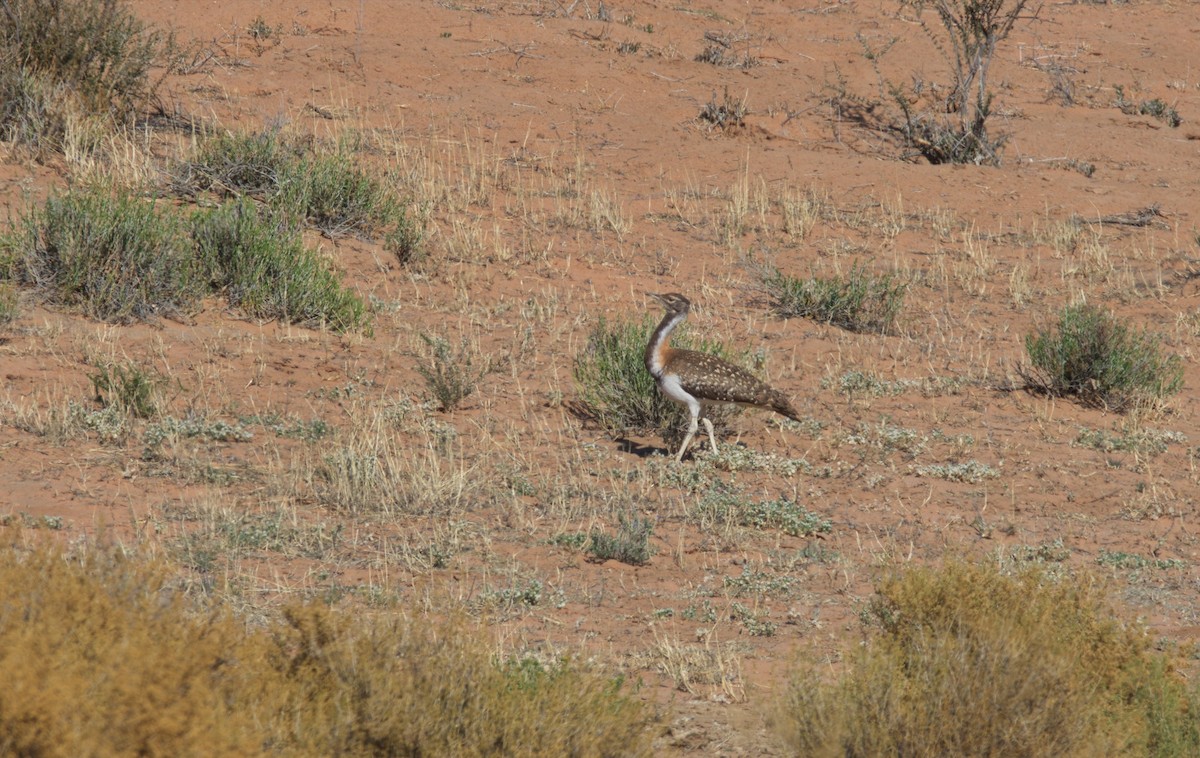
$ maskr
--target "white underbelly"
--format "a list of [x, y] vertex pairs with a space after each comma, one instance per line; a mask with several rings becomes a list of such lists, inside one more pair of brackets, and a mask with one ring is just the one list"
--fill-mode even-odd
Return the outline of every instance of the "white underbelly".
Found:
[[694, 412], [698, 412], [702, 404], [699, 400], [684, 390], [680, 383], [678, 375], [674, 374], [664, 374], [661, 381], [660, 386], [665, 395], [673, 401], [684, 405]]

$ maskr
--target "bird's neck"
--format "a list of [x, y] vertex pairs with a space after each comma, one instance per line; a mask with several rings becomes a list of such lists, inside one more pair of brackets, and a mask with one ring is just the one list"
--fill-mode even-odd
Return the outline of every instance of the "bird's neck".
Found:
[[645, 351], [645, 363], [648, 370], [655, 378], [659, 378], [663, 373], [670, 335], [675, 328], [686, 319], [686, 311], [676, 313], [667, 313], [652, 334]]

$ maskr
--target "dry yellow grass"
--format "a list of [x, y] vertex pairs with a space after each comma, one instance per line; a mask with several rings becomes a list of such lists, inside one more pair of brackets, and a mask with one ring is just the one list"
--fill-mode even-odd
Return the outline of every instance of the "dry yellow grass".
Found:
[[222, 607], [200, 609], [182, 595], [161, 566], [131, 558], [114, 549], [91, 549], [73, 555], [45, 545], [29, 547], [12, 538], [0, 550], [0, 667], [6, 684], [0, 694], [0, 754], [49, 756], [336, 755], [649, 755], [647, 721], [640, 705], [622, 693], [620, 682], [599, 677], [568, 661], [546, 666], [528, 659], [502, 660], [465, 626], [393, 615], [356, 617], [317, 604], [292, 606], [264, 630], [249, 630]]

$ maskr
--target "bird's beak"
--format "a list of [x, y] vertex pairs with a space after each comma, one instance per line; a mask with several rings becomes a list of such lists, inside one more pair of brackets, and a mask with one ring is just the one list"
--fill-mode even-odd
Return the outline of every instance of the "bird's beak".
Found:
[[647, 292], [646, 294], [657, 302], [665, 307], [666, 304], [661, 295], [654, 293]]

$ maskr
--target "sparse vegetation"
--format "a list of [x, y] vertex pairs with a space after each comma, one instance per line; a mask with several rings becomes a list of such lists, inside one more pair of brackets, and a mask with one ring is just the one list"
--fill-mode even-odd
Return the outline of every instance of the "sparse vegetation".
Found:
[[[994, 92], [989, 85], [988, 75], [998, 45], [1006, 39], [1018, 21], [1024, 18], [1030, 0], [901, 0], [901, 5], [914, 10], [917, 20], [933, 47], [948, 65], [950, 81], [942, 87], [926, 87], [918, 75], [912, 84], [898, 84], [879, 74], [882, 88], [901, 115], [895, 123], [879, 122], [871, 112], [875, 106], [841, 93], [838, 98], [856, 103], [860, 117], [878, 127], [897, 132], [904, 143], [933, 164], [955, 163], [998, 164], [1006, 137], [989, 131], [989, 120], [993, 111]], [[866, 47], [865, 54], [879, 72], [879, 61], [896, 40], [892, 40], [883, 51]], [[942, 28], [939, 32], [926, 23], [923, 16], [927, 8], [933, 10]]]
[[1139, 427], [1133, 427], [1116, 433], [1095, 429], [1082, 428], [1072, 444], [1081, 447], [1091, 448], [1105, 453], [1124, 452], [1147, 455], [1157, 455], [1165, 452], [1171, 443], [1180, 444], [1186, 443], [1187, 437], [1183, 433], [1174, 431], [1162, 431]]
[[809, 510], [797, 502], [784, 498], [762, 501], [755, 500], [736, 487], [719, 484], [710, 488], [691, 510], [691, 515], [703, 524], [730, 524], [762, 530], [777, 530], [794, 537], [809, 536], [831, 532], [832, 525], [829, 520]]
[[774, 725], [793, 750], [805, 755], [1145, 755], [1187, 755], [1200, 750], [1200, 725], [1193, 714], [1200, 694], [1177, 673], [1166, 658], [1152, 652], [1140, 630], [1121, 624], [1105, 604], [1098, 587], [1084, 579], [1048, 580], [1034, 569], [1010, 578], [991, 567], [951, 564], [942, 569], [915, 568], [882, 583], [864, 615], [869, 634], [866, 646], [850, 652], [844, 674], [828, 683], [815, 667], [801, 667], [773, 717]]
[[1101, 550], [1096, 560], [1099, 565], [1112, 568], [1137, 571], [1146, 569], [1165, 570], [1172, 570], [1186, 568], [1187, 562], [1177, 559], [1164, 559], [1152, 558], [1120, 551]]
[[1148, 115], [1163, 122], [1172, 128], [1176, 128], [1182, 124], [1182, 119], [1177, 110], [1159, 98], [1145, 100], [1135, 103], [1127, 98], [1123, 86], [1117, 85], [1114, 88], [1116, 96], [1116, 106], [1124, 113], [1128, 115]]
[[1075, 397], [1084, 403], [1120, 412], [1136, 407], [1159, 405], [1182, 387], [1183, 373], [1181, 358], [1163, 354], [1157, 337], [1146, 331], [1136, 332], [1127, 323], [1090, 304], [1065, 307], [1060, 313], [1057, 326], [1040, 330], [1026, 337], [1025, 344], [1031, 365], [1018, 369], [1030, 388], [1053, 395]]
[[764, 276], [763, 284], [771, 299], [773, 312], [782, 317], [805, 317], [858, 332], [888, 333], [895, 329], [908, 286], [891, 274], [875, 275], [856, 263], [845, 276], [801, 279], [773, 269]]
[[146, 419], [155, 416], [159, 411], [161, 404], [160, 392], [164, 383], [163, 378], [154, 372], [146, 370], [134, 363], [109, 363], [98, 367], [95, 373], [89, 375], [98, 402], [105, 408], [112, 408], [121, 413], [137, 418]]
[[[1096, 9], [1047, 4], [1035, 35], [1016, 25], [979, 72], [962, 58], [939, 6], [968, 17], [1014, 0], [899, 0], [899, 14], [847, 1], [745, 14], [728, 1], [650, 8], [667, 35], [608, 3], [538, 3], [505, 17], [506, 37], [466, 32], [475, 9], [448, 3], [404, 22], [427, 44], [396, 47], [362, 4], [228, 18], [216, 30], [155, 3], [135, 6], [197, 40], [190, 63], [155, 53], [150, 73], [170, 86], [85, 107], [81, 88], [0, 48], [0, 184], [10, 212], [0, 243], [0, 755], [767, 755], [1198, 755], [1200, 658], [1186, 640], [1198, 596], [1187, 510], [1200, 494], [1190, 399], [1200, 318], [1188, 161], [1170, 159], [1188, 135], [1171, 128], [1200, 85], [1179, 59], [1189, 40], [1169, 13], [1105, 13], [1131, 23], [1091, 24], [1085, 38], [1066, 34]], [[1031, 379], [1014, 387], [1004, 367], [1037, 307], [1098, 302], [1144, 346], [1152, 343], [1161, 372], [1118, 417], [1019, 390], [1053, 391]], [[772, 375], [802, 411], [719, 428], [715, 452], [701, 427], [689, 466], [671, 461], [687, 422], [645, 371], [642, 289], [685, 291], [710, 304], [673, 341]], [[858, 82], [876, 64], [881, 86], [855, 129], [796, 76], [809, 56]], [[0, 25], [63, 13], [90, 44], [114, 2], [0, 0]], [[1020, 167], [929, 170], [870, 160], [891, 134], [908, 160], [1005, 162], [1004, 124], [1013, 125]], [[755, 727], [767, 694], [788, 689], [781, 663], [811, 640], [780, 726], [788, 748]], [[861, 588], [874, 577], [957, 559], [973, 564], [885, 582], [872, 603]], [[1107, 606], [1080, 571], [1103, 574], [1116, 606]], [[1154, 56], [1123, 41], [1154, 37]], [[707, 106], [689, 73], [710, 82]], [[1048, 106], [1062, 126], [1043, 134]]]
[[953, 482], [978, 483], [984, 480], [999, 478], [1000, 472], [988, 465], [974, 460], [942, 464], [919, 466], [915, 468], [915, 472], [918, 476], [937, 478]]
[[719, 102], [715, 90], [710, 100], [700, 111], [698, 118], [702, 121], [718, 129], [727, 130], [745, 125], [745, 118], [749, 111], [746, 97], [739, 99], [731, 96], [727, 86], [722, 97]]

